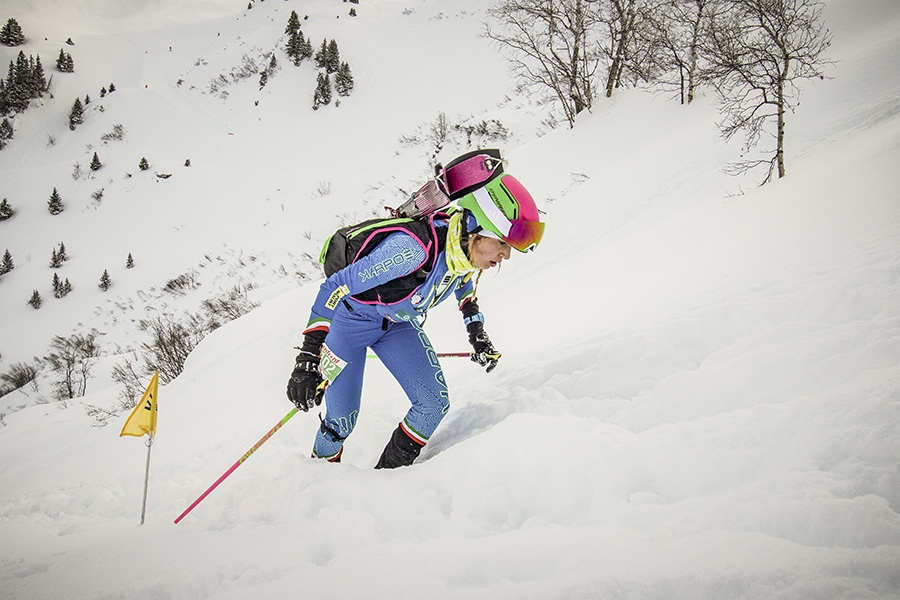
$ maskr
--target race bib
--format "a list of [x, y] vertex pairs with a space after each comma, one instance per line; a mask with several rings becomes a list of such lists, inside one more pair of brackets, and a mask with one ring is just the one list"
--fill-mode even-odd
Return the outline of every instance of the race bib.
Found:
[[321, 349], [320, 358], [320, 363], [319, 367], [322, 375], [329, 383], [333, 382], [347, 364], [347, 362], [339, 357], [330, 350], [327, 345], [323, 345]]

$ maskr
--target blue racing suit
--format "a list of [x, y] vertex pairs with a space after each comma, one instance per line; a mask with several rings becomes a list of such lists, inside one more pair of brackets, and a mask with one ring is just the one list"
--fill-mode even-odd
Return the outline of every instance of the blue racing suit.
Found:
[[[461, 310], [468, 304], [466, 322], [483, 320], [474, 300], [474, 284], [471, 273], [455, 274], [449, 270], [444, 247], [440, 247], [434, 266], [423, 282], [402, 299], [389, 304], [361, 301], [353, 296], [418, 270], [426, 261], [428, 253], [420, 240], [406, 232], [394, 232], [389, 235], [368, 254], [327, 278], [322, 284], [312, 308], [305, 335], [314, 332], [327, 333], [322, 351], [323, 371], [330, 382], [325, 391], [326, 414], [314, 444], [314, 456], [334, 460], [339, 458], [344, 441], [354, 429], [359, 413], [367, 348], [371, 348], [403, 388], [412, 406], [399, 426], [417, 444], [423, 447], [449, 409], [449, 395], [439, 360], [420, 323], [431, 308], [454, 295]], [[447, 227], [447, 220], [435, 218], [435, 228]], [[324, 366], [325, 357], [329, 357], [329, 366]]]

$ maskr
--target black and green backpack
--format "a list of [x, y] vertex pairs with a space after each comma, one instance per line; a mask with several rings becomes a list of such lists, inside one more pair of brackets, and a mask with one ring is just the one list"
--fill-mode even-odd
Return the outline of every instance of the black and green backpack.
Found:
[[417, 239], [427, 251], [427, 258], [420, 267], [410, 274], [357, 295], [357, 299], [367, 302], [393, 303], [402, 300], [425, 280], [445, 242], [446, 228], [435, 228], [434, 218], [448, 218], [451, 214], [440, 211], [452, 202], [494, 178], [504, 170], [500, 150], [487, 149], [470, 152], [455, 159], [445, 167], [439, 164], [435, 168], [435, 177], [424, 185], [397, 209], [387, 208], [391, 216], [386, 218], [376, 218], [340, 228], [325, 242], [319, 258], [327, 277], [351, 264], [366, 255], [391, 233], [403, 231]]

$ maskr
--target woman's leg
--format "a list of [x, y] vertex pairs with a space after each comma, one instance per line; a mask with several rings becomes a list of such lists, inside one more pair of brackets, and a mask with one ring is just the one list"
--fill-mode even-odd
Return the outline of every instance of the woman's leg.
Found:
[[390, 326], [388, 330], [372, 347], [376, 353], [407, 394], [411, 407], [388, 443], [376, 468], [391, 468], [411, 464], [433, 433], [449, 409], [449, 395], [441, 366], [428, 337], [420, 327], [411, 323], [398, 323]]
[[353, 431], [359, 413], [367, 349], [381, 333], [381, 323], [352, 316], [345, 308], [337, 310], [325, 343], [330, 351], [347, 363], [326, 390], [324, 396], [326, 411], [314, 443], [313, 456], [331, 461], [339, 461], [344, 441]]

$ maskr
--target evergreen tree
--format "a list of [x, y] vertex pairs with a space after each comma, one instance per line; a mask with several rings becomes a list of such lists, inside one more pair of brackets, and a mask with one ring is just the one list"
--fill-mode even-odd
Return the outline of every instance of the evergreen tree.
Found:
[[68, 122], [69, 122], [69, 129], [74, 131], [77, 125], [82, 124], [84, 120], [83, 111], [83, 107], [80, 98], [76, 98], [70, 111]]
[[34, 290], [28, 303], [30, 305], [36, 310], [40, 308], [42, 304], [42, 299], [38, 291]]
[[317, 85], [314, 94], [313, 105], [313, 109], [316, 110], [321, 106], [329, 104], [332, 98], [331, 91], [331, 86], [329, 74], [320, 72], [317, 77]]
[[[6, 111], [20, 112], [26, 109], [31, 98], [28, 93], [27, 88], [23, 81], [27, 81], [27, 74], [23, 73], [21, 61], [17, 59], [16, 63], [10, 60], [4, 91], [4, 102]], [[27, 69], [27, 58], [25, 61], [25, 69]], [[24, 56], [20, 51], [20, 56]], [[24, 79], [22, 75], [26, 75]]]
[[67, 277], [60, 287], [60, 295], [57, 297], [61, 298], [65, 296], [72, 291], [72, 287]]
[[56, 64], [56, 68], [60, 71], [66, 73], [74, 73], [74, 61], [71, 55], [60, 48], [60, 52], [57, 59]]
[[13, 209], [5, 197], [0, 203], [0, 222], [11, 218], [15, 211]]
[[107, 92], [107, 90], [105, 86], [101, 88], [100, 93], [101, 98], [103, 98], [106, 96]]
[[325, 63], [324, 67], [329, 75], [337, 72], [340, 66], [340, 55], [337, 43], [333, 38], [328, 44], [325, 56]]
[[0, 262], [0, 275], [6, 274], [15, 268], [12, 256], [7, 248]]
[[317, 68], [323, 69], [326, 68], [326, 62], [328, 49], [327, 42], [324, 38], [321, 45], [321, 46], [314, 56], [314, 60]]
[[89, 94], [86, 94], [84, 101], [84, 105], [86, 106], [90, 104], [91, 102]]
[[102, 291], [107, 291], [111, 285], [111, 279], [108, 273], [108, 269], [107, 271], [106, 268], [101, 276], [99, 286]]
[[144, 171], [148, 170], [150, 166], [146, 158], [142, 157], [138, 165], [140, 170]]
[[53, 215], [57, 215], [64, 211], [64, 205], [60, 196], [55, 186], [51, 195], [48, 201], [48, 208], [49, 212]]
[[112, 83], [111, 82], [108, 89], [109, 93], [114, 93], [112, 92], [116, 91], [115, 85]]
[[62, 287], [62, 283], [58, 275], [59, 274], [54, 273], [52, 281], [52, 286], [55, 298], [61, 298]]
[[301, 24], [298, 16], [296, 11], [292, 10], [286, 27], [285, 32], [290, 34], [299, 31]]
[[66, 254], [66, 250], [64, 244], [61, 242], [58, 249], [54, 248], [51, 255], [50, 266], [52, 268], [58, 268], [62, 266], [62, 264], [68, 260], [68, 256]]
[[348, 63], [342, 62], [335, 76], [335, 89], [338, 96], [349, 96], [354, 86], [354, 81]]
[[97, 154], [96, 151], [93, 155], [89, 168], [93, 171], [97, 171], [103, 166]]
[[38, 97], [42, 96], [44, 92], [48, 89], [48, 82], [47, 82], [43, 66], [39, 55], [35, 58], [31, 76], [33, 85]]
[[303, 33], [298, 29], [291, 32], [286, 47], [286, 53], [293, 63], [297, 66], [299, 66], [304, 58], [305, 44], [305, 39]]
[[4, 26], [0, 30], [0, 43], [1, 43], [7, 46], [15, 46], [23, 44], [25, 41], [25, 37], [22, 28], [14, 18], [10, 18]]
[[0, 148], [3, 148], [13, 137], [14, 132], [12, 126], [10, 122], [6, 117], [0, 123]]
[[129, 253], [126, 260], [126, 264], [125, 265], [127, 269], [132, 269], [135, 265], [133, 258], [131, 253]]

